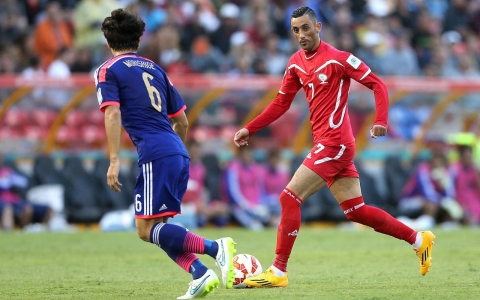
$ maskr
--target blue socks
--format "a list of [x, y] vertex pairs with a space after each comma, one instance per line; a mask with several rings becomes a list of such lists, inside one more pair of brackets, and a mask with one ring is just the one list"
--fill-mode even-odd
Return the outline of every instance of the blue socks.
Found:
[[205, 239], [204, 244], [205, 253], [215, 259], [219, 248], [218, 243], [215, 241]]
[[194, 261], [190, 267], [190, 272], [192, 275], [194, 280], [199, 278], [201, 277], [207, 272], [208, 268], [204, 265], [203, 266], [202, 262], [198, 259]]

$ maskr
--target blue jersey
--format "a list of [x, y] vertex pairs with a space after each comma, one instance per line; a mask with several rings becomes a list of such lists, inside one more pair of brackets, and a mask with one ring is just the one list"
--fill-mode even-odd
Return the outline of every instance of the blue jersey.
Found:
[[120, 107], [122, 124], [137, 148], [139, 164], [143, 164], [165, 156], [181, 154], [188, 157], [188, 153], [182, 140], [173, 130], [169, 119], [182, 113], [186, 108], [184, 101], [169, 80], [164, 70], [156, 64], [145, 58], [139, 56], [134, 53], [127, 53], [110, 59], [98, 68], [95, 73], [95, 81], [98, 101], [102, 112], [106, 106], [115, 105]]

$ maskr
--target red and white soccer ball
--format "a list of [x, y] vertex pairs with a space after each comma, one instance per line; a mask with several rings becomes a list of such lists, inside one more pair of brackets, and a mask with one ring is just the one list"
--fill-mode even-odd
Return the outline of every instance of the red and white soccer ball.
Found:
[[235, 271], [235, 276], [233, 286], [235, 288], [247, 288], [248, 286], [242, 282], [247, 278], [256, 276], [262, 273], [262, 267], [259, 261], [253, 255], [247, 254], [238, 254], [233, 257], [233, 263]]

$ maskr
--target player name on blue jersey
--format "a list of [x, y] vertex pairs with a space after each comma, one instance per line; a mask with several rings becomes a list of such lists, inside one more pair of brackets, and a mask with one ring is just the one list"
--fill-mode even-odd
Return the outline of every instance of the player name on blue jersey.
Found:
[[135, 66], [145, 68], [154, 70], [155, 68], [154, 64], [151, 62], [139, 60], [124, 60], [123, 63], [130, 68]]

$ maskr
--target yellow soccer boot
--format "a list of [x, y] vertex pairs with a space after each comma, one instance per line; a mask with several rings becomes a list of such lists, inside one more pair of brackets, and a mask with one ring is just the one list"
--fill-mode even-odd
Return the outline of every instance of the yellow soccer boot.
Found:
[[250, 287], [260, 288], [271, 287], [286, 287], [288, 284], [288, 277], [286, 273], [283, 276], [279, 277], [275, 275], [273, 270], [271, 267], [261, 274], [257, 276], [248, 278], [244, 280], [244, 283]]

